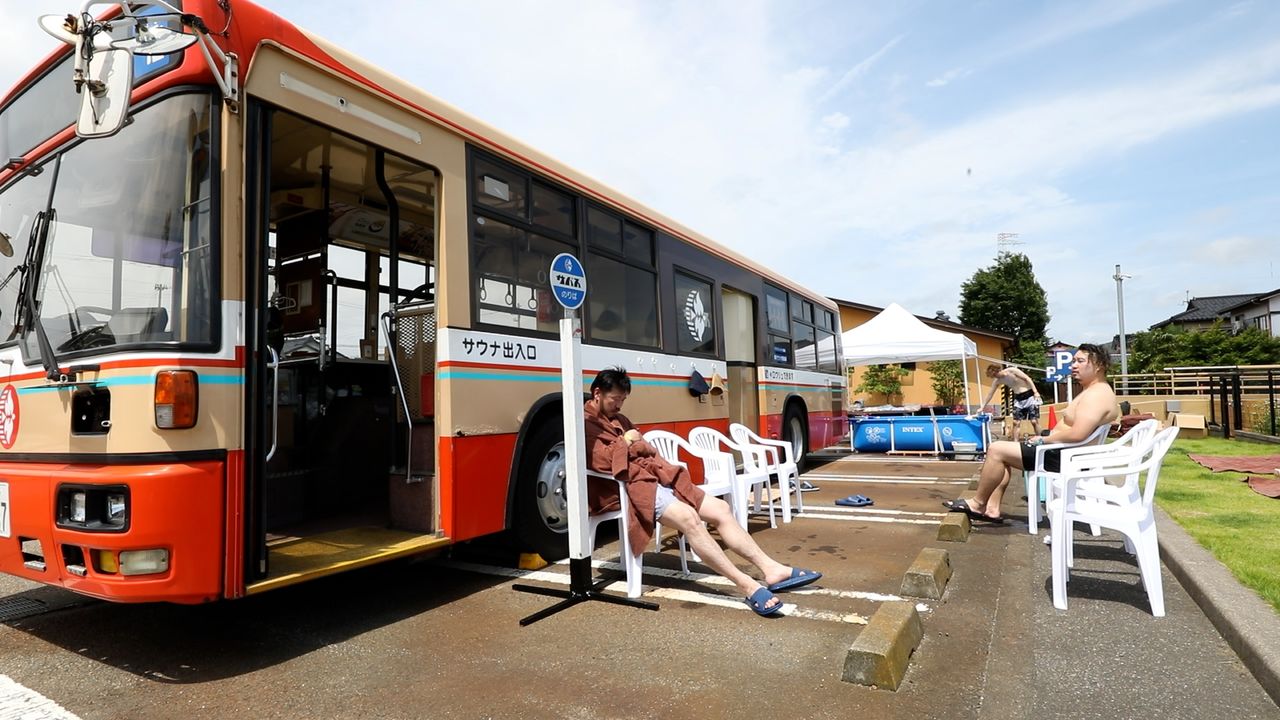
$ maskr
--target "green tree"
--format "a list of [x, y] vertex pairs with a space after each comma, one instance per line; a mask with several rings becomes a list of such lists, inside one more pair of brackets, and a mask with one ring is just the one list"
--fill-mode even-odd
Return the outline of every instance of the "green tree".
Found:
[[900, 394], [903, 380], [910, 372], [895, 363], [886, 365], [872, 365], [867, 367], [863, 374], [861, 383], [855, 388], [855, 392], [864, 392], [883, 395], [888, 399]]
[[929, 370], [932, 376], [932, 385], [938, 404], [952, 406], [959, 404], [964, 396], [964, 378], [960, 360], [933, 361], [929, 365]]
[[1157, 373], [1168, 367], [1280, 364], [1280, 340], [1257, 328], [1250, 328], [1233, 335], [1220, 321], [1207, 329], [1195, 331], [1161, 329], [1136, 333], [1129, 344], [1129, 368], [1132, 373]]
[[1046, 293], [1036, 279], [1030, 259], [1020, 253], [1001, 252], [997, 257], [993, 266], [979, 270], [962, 285], [958, 316], [963, 324], [1007, 334], [1016, 338], [1019, 347], [1014, 349], [1020, 357], [1023, 352], [1022, 345], [1030, 345], [1037, 356], [1031, 366], [1042, 366], [1047, 326], [1050, 318]]

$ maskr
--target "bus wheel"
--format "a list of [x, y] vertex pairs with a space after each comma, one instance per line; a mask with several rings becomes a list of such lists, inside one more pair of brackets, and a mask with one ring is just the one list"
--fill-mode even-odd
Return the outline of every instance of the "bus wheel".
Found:
[[566, 462], [562, 431], [558, 424], [546, 422], [532, 433], [523, 456], [519, 477], [518, 495], [516, 505], [516, 532], [525, 549], [537, 553], [547, 560], [557, 560], [568, 556], [568, 512], [565, 482]]
[[807, 449], [807, 439], [806, 424], [804, 418], [804, 413], [793, 404], [787, 410], [784, 416], [783, 439], [791, 445], [793, 455], [798, 466], [803, 466]]

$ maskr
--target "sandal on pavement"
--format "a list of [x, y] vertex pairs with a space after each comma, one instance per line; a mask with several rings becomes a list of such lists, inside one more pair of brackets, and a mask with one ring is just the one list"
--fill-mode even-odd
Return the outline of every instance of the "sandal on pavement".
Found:
[[744, 600], [755, 613], [763, 617], [767, 617], [775, 615], [781, 611], [784, 604], [780, 601], [776, 604], [772, 606], [768, 606], [769, 600], [776, 597], [768, 588], [760, 587]]
[[967, 515], [971, 521], [980, 521], [995, 524], [1002, 524], [1004, 520], [1003, 516], [995, 517], [991, 517], [972, 509], [964, 499], [959, 498], [952, 501], [943, 501], [943, 506], [948, 508], [952, 512], [961, 512]]
[[773, 593], [781, 592], [799, 588], [814, 582], [822, 577], [821, 572], [799, 568], [793, 568], [791, 574], [788, 578], [769, 585], [768, 590]]

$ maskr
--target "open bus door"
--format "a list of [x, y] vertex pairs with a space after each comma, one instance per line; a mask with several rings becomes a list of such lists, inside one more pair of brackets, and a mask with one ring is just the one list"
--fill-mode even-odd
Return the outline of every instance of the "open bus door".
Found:
[[[438, 525], [434, 464], [435, 428], [427, 415], [434, 403], [435, 316], [433, 291], [438, 174], [431, 168], [391, 154], [296, 114], [251, 101], [247, 110], [252, 160], [246, 183], [253, 220], [247, 239], [246, 306], [261, 311], [245, 313], [248, 373], [246, 404], [246, 593], [253, 593], [445, 544]], [[392, 293], [407, 284], [412, 290]]]

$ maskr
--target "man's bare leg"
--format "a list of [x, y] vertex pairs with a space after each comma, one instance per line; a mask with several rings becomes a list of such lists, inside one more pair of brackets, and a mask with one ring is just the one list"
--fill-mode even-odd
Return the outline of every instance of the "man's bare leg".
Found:
[[999, 510], [1003, 494], [1013, 473], [1022, 471], [1021, 445], [1017, 442], [997, 441], [992, 443], [980, 472], [978, 488], [973, 498], [968, 501], [970, 509], [992, 518], [1003, 517]]
[[[733, 582], [741, 594], [748, 597], [763, 585], [742, 571], [730, 561], [721, 547], [710, 534], [698, 513], [688, 505], [678, 501], [670, 504], [662, 514], [661, 523], [665, 526], [672, 527], [685, 535], [687, 541], [703, 562], [715, 572]], [[709, 500], [715, 500], [727, 508], [727, 504], [711, 496], [706, 496], [703, 503], [704, 508]], [[773, 607], [780, 602], [776, 597], [766, 603], [766, 607]]]
[[716, 528], [721, 538], [727, 547], [758, 568], [764, 577], [766, 585], [782, 581], [790, 577], [793, 569], [778, 562], [766, 554], [733, 516], [732, 511], [728, 504], [720, 498], [707, 495], [704, 499], [699, 511], [701, 518]]

